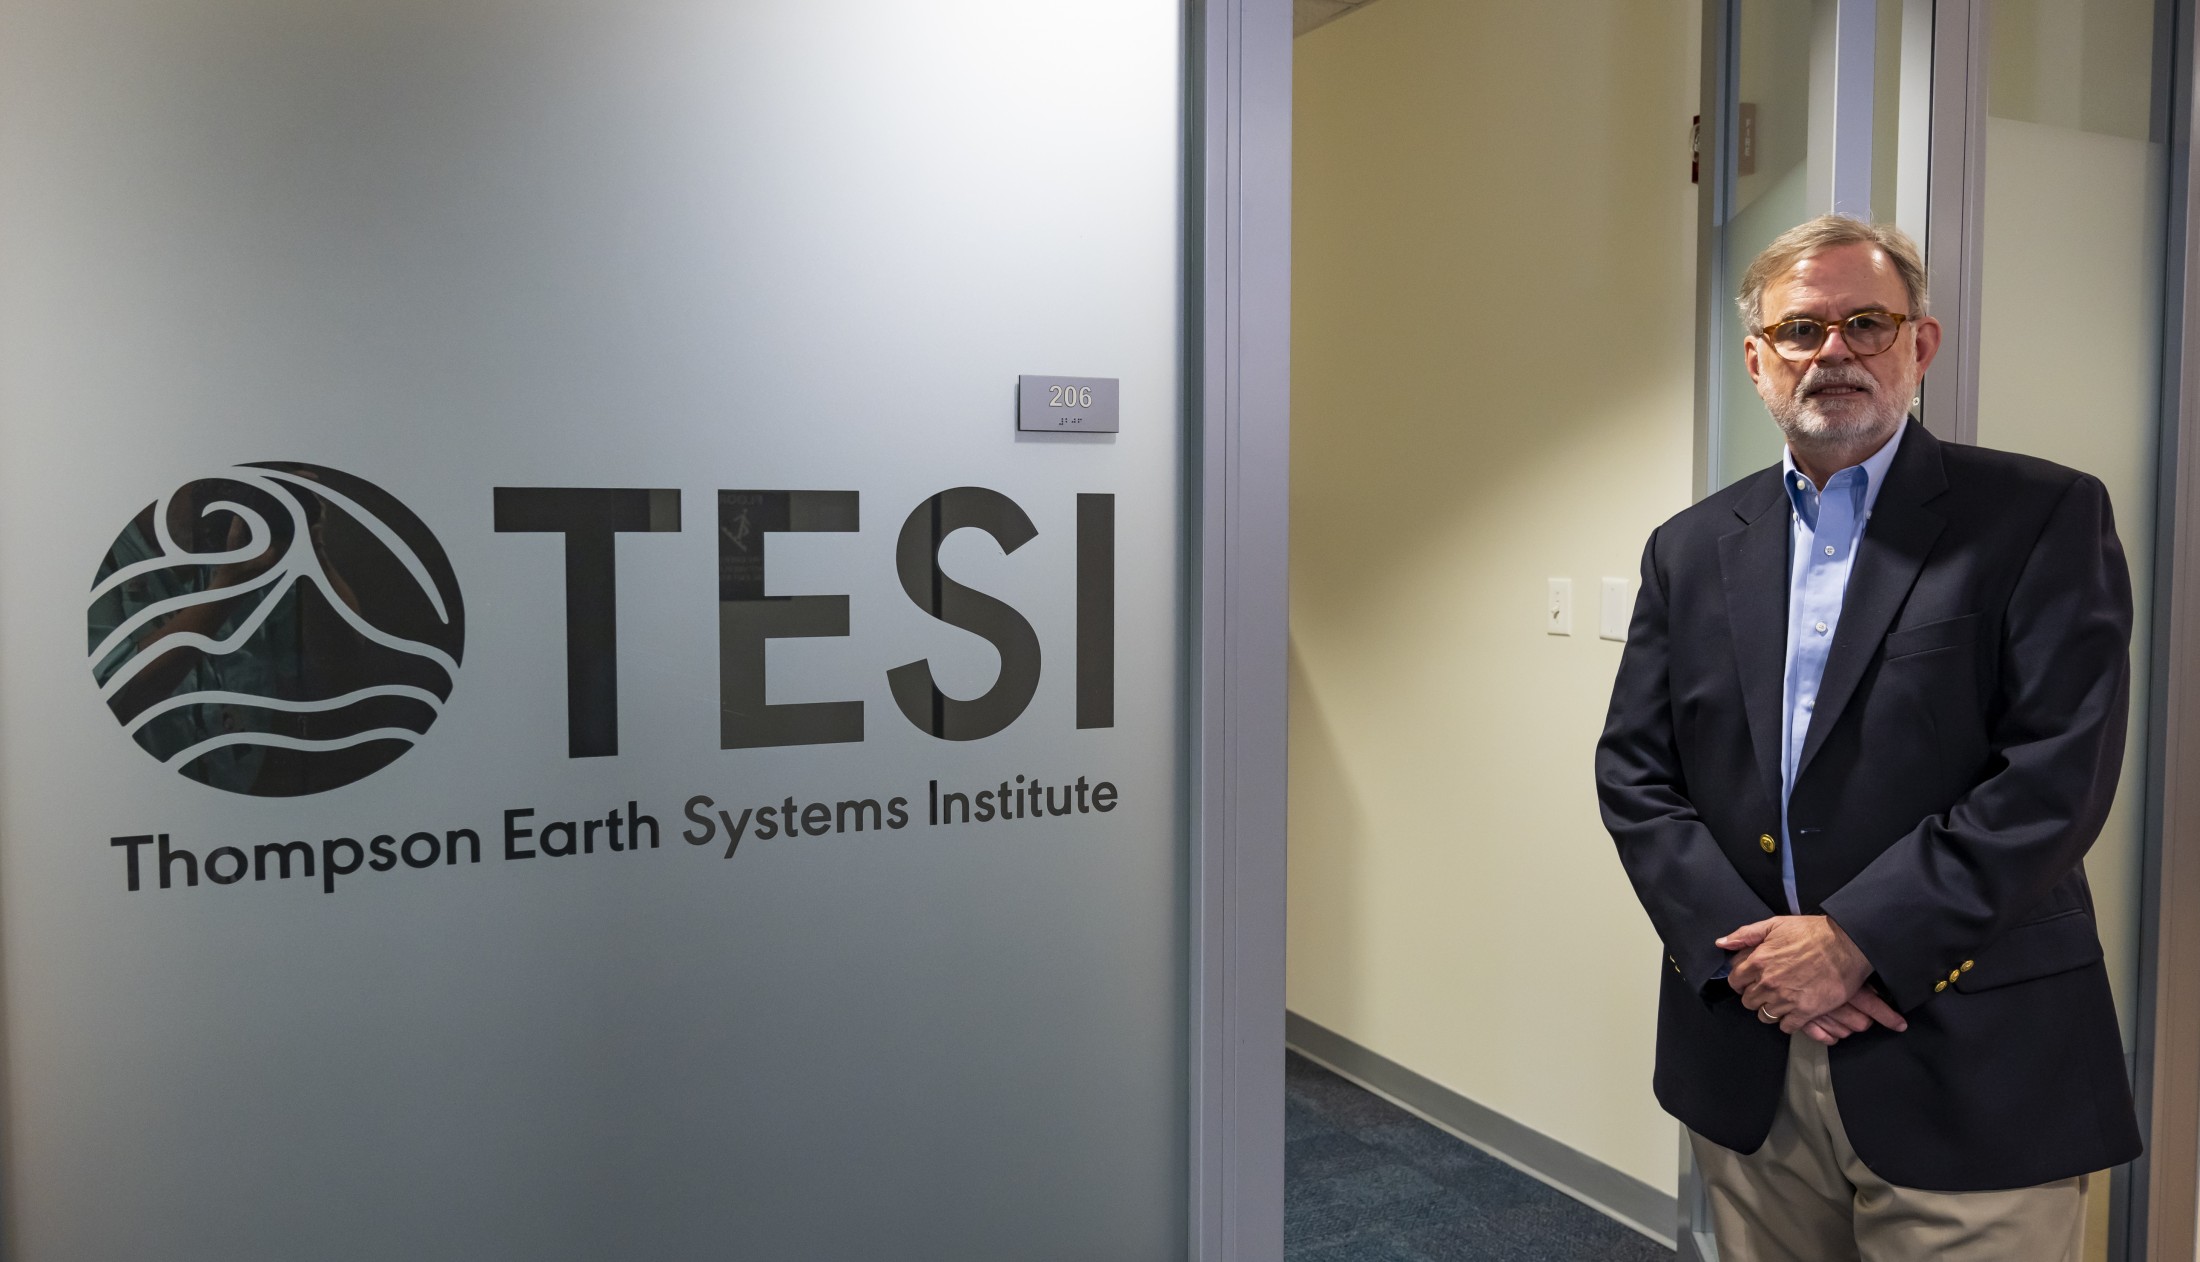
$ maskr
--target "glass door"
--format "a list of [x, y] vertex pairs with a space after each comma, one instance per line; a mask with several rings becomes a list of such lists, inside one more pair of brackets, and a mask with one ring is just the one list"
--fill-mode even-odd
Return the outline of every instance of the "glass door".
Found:
[[[2176, 8], [2165, 0], [1819, 0], [1809, 6], [1731, 0], [1707, 6], [1706, 44], [1724, 69], [1707, 77], [1711, 185], [1703, 218], [1710, 260], [1702, 275], [1702, 489], [1720, 487], [1779, 459], [1782, 443], [1742, 371], [1732, 296], [1742, 268], [1781, 229], [1831, 210], [1897, 223], [1925, 246], [1933, 307], [1949, 334], [1924, 390], [1922, 420], [1942, 437], [2037, 455], [2097, 475], [2109, 489], [2137, 595], [2133, 709], [2117, 803], [2086, 864], [2128, 1047], [2144, 1036], [2142, 907], [2147, 900], [2149, 815], [2159, 787], [2149, 782], [2158, 524], [2157, 490], [2164, 450], [2165, 263]], [[2123, 1173], [2096, 1183], [2089, 1257], [2120, 1256], [2133, 1245]], [[1857, 137], [1862, 156], [1843, 149], [1843, 136]]]
[[930, 4], [451, 0], [0, 0], [0, 844], [9, 1252], [17, 1258], [1174, 1258], [1187, 1251], [1188, 1111], [1185, 14], [1174, 0]]
[[1816, 215], [1834, 212], [1898, 223], [1923, 243], [1931, 111], [1932, 0], [1722, 0], [1705, 6], [1715, 96], [1699, 143], [1708, 158], [1699, 174], [1705, 229], [1698, 270], [1703, 282], [1700, 415], [1706, 440], [1701, 487], [1707, 492], [1780, 460], [1783, 443], [1749, 381], [1739, 348], [1745, 336], [1732, 297], [1749, 262], [1780, 233]]

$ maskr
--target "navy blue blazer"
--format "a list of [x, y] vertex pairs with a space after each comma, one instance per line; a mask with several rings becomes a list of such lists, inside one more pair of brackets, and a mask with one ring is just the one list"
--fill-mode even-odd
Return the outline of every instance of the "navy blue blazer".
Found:
[[[2106, 819], [2121, 765], [2128, 708], [2131, 592], [2106, 490], [2094, 477], [2035, 458], [1939, 441], [1913, 421], [1889, 470], [1856, 560], [1789, 803], [1801, 911], [1831, 915], [1872, 961], [1874, 984], [1910, 1022], [1903, 1034], [1874, 1027], [1829, 1049], [1832, 1079], [1846, 1134], [1873, 1172], [1900, 1186], [1953, 1191], [2023, 1187], [2123, 1164], [2142, 1148], [2082, 858]], [[1741, 1153], [1763, 1144], [1782, 1091], [1789, 1038], [1749, 1013], [1718, 974], [1728, 961], [1714, 939], [1785, 909], [1779, 854], [1779, 755], [1790, 549], [1789, 505], [1774, 467], [1710, 496], [1657, 528], [1644, 552], [1642, 584], [1595, 763], [1602, 814], [1637, 893], [1665, 945], [1654, 1082], [1659, 1101], [1695, 1132]]]

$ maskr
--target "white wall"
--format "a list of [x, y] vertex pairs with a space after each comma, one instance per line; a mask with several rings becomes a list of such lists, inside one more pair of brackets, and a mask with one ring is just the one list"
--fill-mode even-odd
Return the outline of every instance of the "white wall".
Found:
[[[1693, 3], [1604, 0], [1559, 6], [1387, 0], [1301, 38], [1297, 49], [1293, 436], [1293, 673], [1289, 1002], [1296, 1013], [1659, 1188], [1675, 1187], [1676, 1127], [1650, 1096], [1655, 980], [1663, 957], [1597, 819], [1590, 760], [1621, 646], [1595, 638], [1598, 578], [1634, 575], [1647, 531], [1689, 501], [1691, 461], [1694, 189], [1688, 179], [1688, 122], [1696, 108], [1698, 9]], [[1545, 579], [1575, 580], [1575, 636], [1544, 634]]]

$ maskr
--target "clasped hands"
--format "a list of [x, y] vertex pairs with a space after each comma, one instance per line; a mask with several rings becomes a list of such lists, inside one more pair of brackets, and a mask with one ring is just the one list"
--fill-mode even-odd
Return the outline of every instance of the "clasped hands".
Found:
[[1898, 1032], [1908, 1028], [1905, 1019], [1864, 982], [1873, 969], [1859, 948], [1836, 923], [1824, 915], [1788, 915], [1744, 925], [1716, 941], [1717, 947], [1733, 952], [1727, 980], [1746, 1006], [1788, 1034], [1801, 1030], [1827, 1047], [1876, 1023]]

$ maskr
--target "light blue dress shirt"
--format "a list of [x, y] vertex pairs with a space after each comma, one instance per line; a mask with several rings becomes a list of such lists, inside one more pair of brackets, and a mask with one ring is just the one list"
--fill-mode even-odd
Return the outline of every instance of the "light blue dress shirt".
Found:
[[1822, 491], [1795, 468], [1791, 451], [1783, 456], [1782, 478], [1791, 506], [1791, 559], [1782, 720], [1781, 869], [1789, 913], [1800, 914], [1787, 806], [1830, 651], [1838, 628], [1847, 584], [1869, 518], [1908, 422], [1877, 452], [1860, 464], [1833, 474]]

